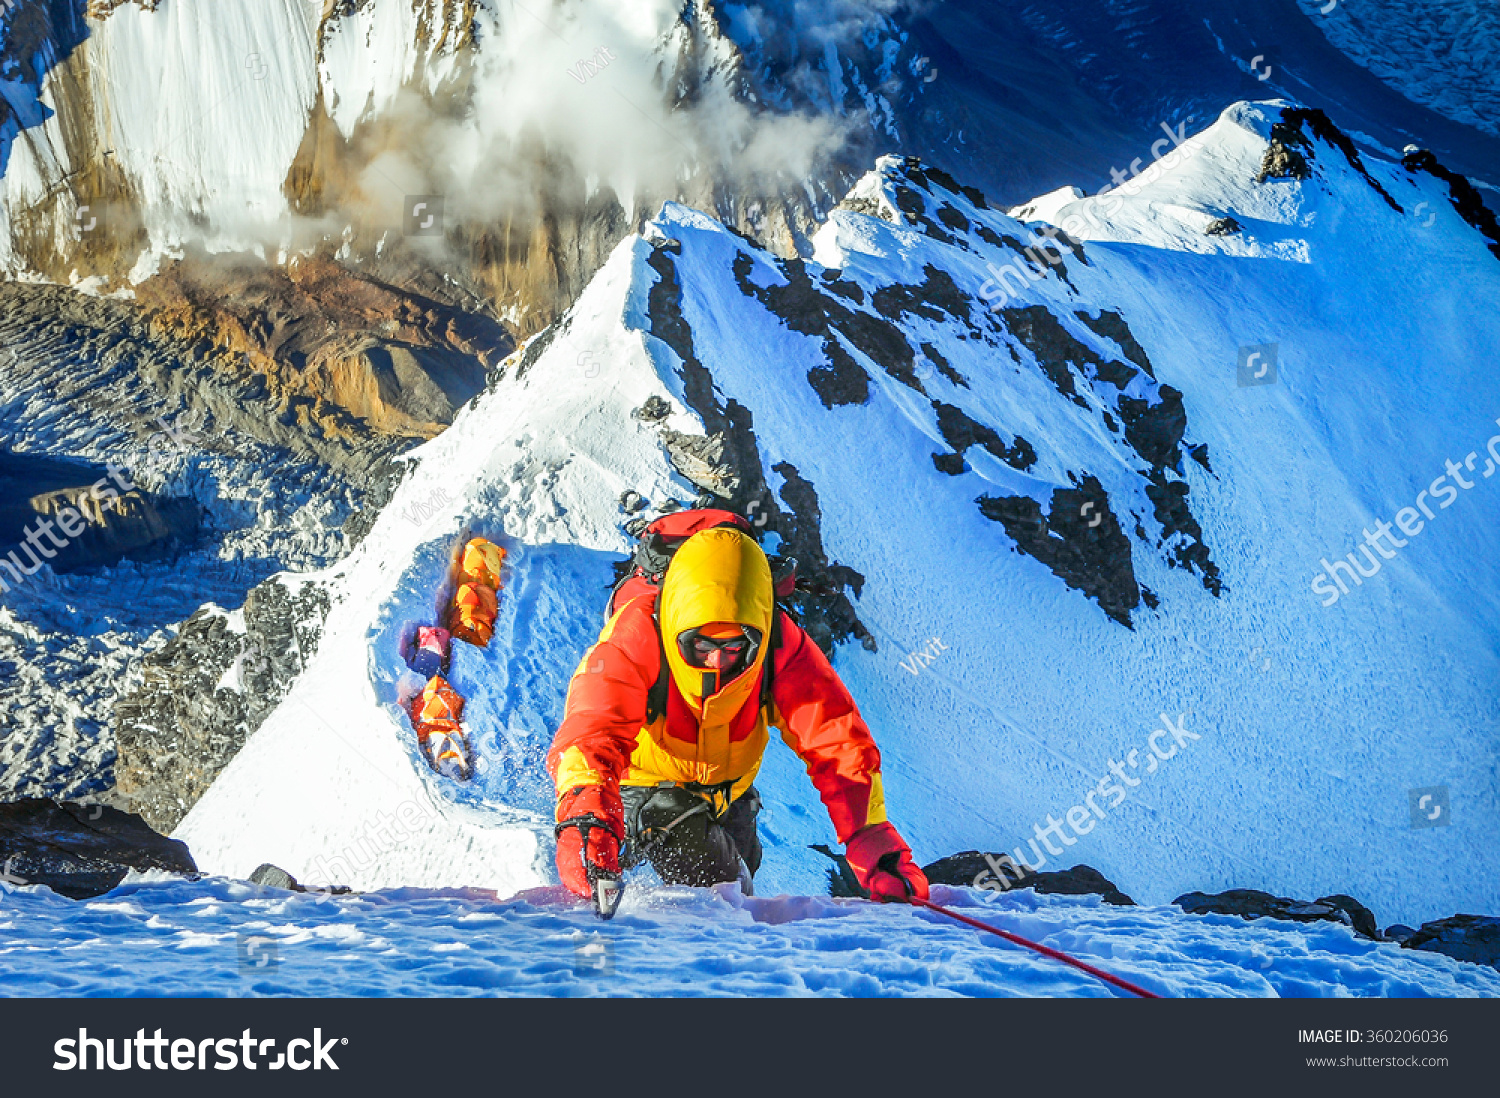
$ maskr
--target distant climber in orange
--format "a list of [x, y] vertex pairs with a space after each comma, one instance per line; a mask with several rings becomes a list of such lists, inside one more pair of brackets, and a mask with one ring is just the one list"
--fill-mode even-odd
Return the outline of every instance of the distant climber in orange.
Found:
[[626, 867], [648, 859], [666, 883], [696, 885], [740, 881], [748, 891], [762, 854], [755, 823], [761, 802], [753, 785], [773, 725], [806, 765], [859, 882], [880, 901], [928, 895], [928, 883], [907, 845], [886, 817], [879, 751], [850, 694], [818, 647], [777, 603], [771, 568], [744, 519], [728, 511], [702, 510], [671, 514], [646, 529], [634, 574], [615, 590], [608, 623], [575, 672], [547, 763], [557, 790], [557, 866], [564, 885], [581, 896], [593, 896], [600, 881], [617, 888], [623, 857]]

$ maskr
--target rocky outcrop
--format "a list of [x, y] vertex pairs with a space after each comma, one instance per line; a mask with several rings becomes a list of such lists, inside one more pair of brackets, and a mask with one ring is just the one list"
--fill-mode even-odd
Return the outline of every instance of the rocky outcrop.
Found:
[[656, 245], [648, 261], [659, 277], [647, 296], [650, 331], [678, 356], [686, 401], [705, 425], [706, 436], [690, 436], [659, 427], [660, 416], [649, 402], [635, 413], [643, 422], [657, 424], [663, 445], [677, 470], [700, 490], [699, 506], [721, 506], [747, 514], [758, 529], [779, 535], [784, 557], [797, 560], [798, 589], [783, 601], [796, 614], [803, 629], [826, 652], [851, 636], [872, 652], [877, 641], [858, 617], [848, 591], [858, 596], [865, 578], [853, 569], [829, 558], [822, 541], [821, 512], [815, 487], [788, 461], [772, 466], [783, 482], [778, 496], [770, 490], [762, 464], [751, 412], [732, 397], [721, 402], [712, 376], [696, 355], [693, 332], [682, 311], [682, 287], [672, 257], [681, 247], [671, 240]]
[[385, 434], [430, 438], [450, 423], [458, 408], [485, 387], [486, 373], [514, 348], [504, 327], [482, 312], [470, 311], [354, 273], [327, 258], [292, 258], [284, 268], [269, 265], [252, 256], [212, 256], [195, 251], [137, 287], [137, 299], [146, 310], [151, 330], [181, 339], [211, 344], [215, 349], [244, 359], [249, 368], [263, 375], [271, 388], [330, 402]]
[[[238, 454], [259, 443], [293, 459], [314, 462], [356, 482], [370, 463], [408, 443], [378, 431], [322, 396], [281, 386], [250, 362], [247, 355], [219, 347], [192, 326], [153, 323], [137, 302], [91, 296], [66, 287], [0, 282], [0, 344], [10, 355], [0, 355], [0, 373], [14, 404], [0, 410], [0, 419], [15, 450], [45, 451], [60, 431], [76, 438], [79, 450], [142, 447], [163, 432], [163, 421], [193, 430], [192, 448]], [[34, 401], [52, 410], [47, 423], [21, 413]]]
[[172, 641], [144, 660], [142, 685], [116, 703], [114, 714], [117, 744], [114, 799], [165, 832], [172, 831], [278, 703], [316, 650], [329, 603], [325, 591], [315, 584], [296, 585], [290, 577], [275, 577], [250, 591], [241, 614], [243, 627], [221, 611], [206, 607], [182, 625]]
[[1272, 895], [1262, 891], [1250, 889], [1236, 889], [1212, 895], [1194, 892], [1179, 897], [1172, 902], [1190, 914], [1217, 914], [1236, 915], [1249, 920], [1266, 917], [1301, 922], [1333, 922], [1348, 926], [1359, 936], [1373, 940], [1384, 940], [1369, 909], [1350, 896], [1339, 894], [1321, 898], [1311, 903]]
[[1500, 220], [1486, 204], [1480, 193], [1467, 178], [1445, 167], [1432, 152], [1410, 146], [1402, 157], [1402, 164], [1408, 171], [1428, 173], [1448, 184], [1450, 200], [1455, 210], [1463, 220], [1486, 238], [1490, 252], [1500, 259]]
[[0, 580], [16, 584], [45, 564], [54, 572], [63, 573], [106, 566], [124, 559], [143, 560], [160, 559], [190, 545], [199, 534], [200, 509], [192, 499], [161, 496], [141, 490], [120, 491], [131, 481], [111, 478], [109, 469], [69, 460], [0, 451]]
[[1425, 923], [1414, 933], [1403, 927], [1388, 928], [1386, 938], [1400, 940], [1403, 947], [1441, 953], [1458, 960], [1500, 967], [1500, 917], [1459, 914], [1448, 918]]
[[1340, 151], [1349, 164], [1390, 207], [1400, 214], [1403, 209], [1367, 169], [1353, 141], [1322, 110], [1315, 108], [1289, 107], [1282, 110], [1279, 121], [1273, 124], [1268, 147], [1256, 182], [1263, 183], [1271, 179], [1305, 180], [1313, 174], [1310, 164], [1315, 159], [1314, 138]]
[[1047, 512], [1031, 496], [983, 496], [977, 501], [982, 515], [1000, 524], [1019, 549], [1045, 565], [1067, 584], [1095, 601], [1112, 620], [1133, 629], [1131, 613], [1141, 602], [1141, 592], [1133, 569], [1131, 544], [1110, 508], [1107, 494], [1096, 477], [1088, 476], [1074, 489], [1054, 490]]
[[159, 870], [182, 875], [195, 875], [198, 870], [185, 844], [160, 835], [137, 816], [103, 804], [83, 805], [33, 798], [0, 804], [0, 879], [11, 886], [44, 885], [71, 899], [91, 898], [109, 892], [121, 883], [129, 871]]
[[[1032, 871], [1020, 866], [1015, 873], [1006, 867], [1014, 864], [1009, 855], [967, 851], [938, 860], [922, 868], [930, 884], [942, 884], [960, 887], [978, 887], [999, 891], [1030, 889], [1040, 894], [1077, 895], [1099, 895], [1105, 903], [1121, 906], [1134, 906], [1135, 902], [1098, 871], [1087, 865], [1079, 865], [1063, 871]], [[1003, 879], [995, 875], [993, 864], [1000, 864], [1004, 873]]]

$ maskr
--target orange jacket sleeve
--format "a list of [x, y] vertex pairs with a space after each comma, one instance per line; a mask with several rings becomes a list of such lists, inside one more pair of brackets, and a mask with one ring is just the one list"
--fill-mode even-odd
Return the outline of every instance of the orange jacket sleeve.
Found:
[[627, 769], [641, 727], [645, 723], [648, 694], [658, 675], [661, 655], [647, 600], [636, 600], [623, 607], [584, 656], [570, 682], [564, 713], [546, 762], [559, 796], [579, 785], [598, 784], [614, 790]]
[[802, 760], [828, 812], [841, 844], [866, 825], [886, 822], [879, 750], [853, 699], [824, 654], [785, 613], [781, 612], [782, 644], [778, 651], [772, 689], [776, 722], [784, 741]]

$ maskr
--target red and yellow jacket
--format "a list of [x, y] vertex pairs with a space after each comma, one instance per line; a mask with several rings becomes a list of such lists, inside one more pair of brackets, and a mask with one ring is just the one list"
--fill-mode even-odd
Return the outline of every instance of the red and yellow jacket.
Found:
[[[849, 692], [822, 653], [801, 628], [775, 606], [772, 576], [764, 554], [750, 537], [735, 528], [715, 528], [694, 535], [677, 551], [659, 589], [629, 600], [615, 613], [572, 675], [563, 718], [547, 760], [560, 797], [578, 786], [651, 786], [666, 782], [718, 785], [732, 782], [731, 801], [744, 793], [755, 780], [773, 726], [804, 763], [842, 842], [867, 825], [886, 822], [879, 751]], [[767, 643], [760, 644], [748, 669], [704, 696], [704, 674], [685, 662], [674, 640], [681, 632], [716, 622], [736, 622], [771, 637], [772, 612], [782, 614], [769, 706], [761, 707]], [[647, 721], [648, 696], [666, 658], [669, 674], [665, 715]]]

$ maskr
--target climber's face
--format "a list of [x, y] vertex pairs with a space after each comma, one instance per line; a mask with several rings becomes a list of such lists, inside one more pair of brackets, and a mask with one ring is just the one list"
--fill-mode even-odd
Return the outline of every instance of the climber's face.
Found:
[[688, 630], [679, 635], [678, 643], [685, 662], [697, 669], [718, 671], [724, 680], [731, 678], [746, 667], [756, 644], [744, 627], [734, 623], [711, 623], [704, 627]]

